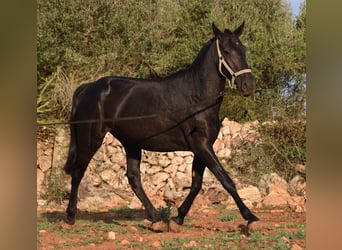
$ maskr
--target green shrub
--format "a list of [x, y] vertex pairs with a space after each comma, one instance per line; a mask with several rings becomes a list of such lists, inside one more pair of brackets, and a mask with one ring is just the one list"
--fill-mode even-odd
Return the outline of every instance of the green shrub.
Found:
[[[305, 5], [303, 5], [301, 13], [295, 21], [291, 16], [290, 9], [284, 0], [272, 0], [268, 1], [258, 0], [252, 2], [248, 0], [192, 1], [188, 0], [178, 1], [149, 1], [121, 0], [57, 1], [37, 0], [37, 77], [38, 81], [37, 110], [39, 120], [67, 119], [70, 108], [67, 99], [71, 99], [72, 90], [83, 82], [94, 80], [105, 75], [119, 75], [137, 77], [150, 77], [165, 76], [189, 65], [205, 42], [212, 37], [211, 22], [216, 23], [221, 29], [226, 28], [235, 29], [242, 21], [246, 21], [246, 28], [241, 41], [248, 47], [247, 58], [260, 90], [271, 90], [277, 87], [286, 88], [292, 90], [305, 84], [302, 78], [305, 73]], [[267, 113], [268, 100], [262, 91], [253, 99], [239, 98], [234, 91], [228, 93], [222, 105], [221, 116], [240, 122], [262, 118], [262, 121], [268, 120]], [[61, 84], [57, 83], [58, 76], [62, 71], [65, 77]], [[279, 98], [279, 91], [274, 89], [275, 97]], [[60, 90], [68, 89], [63, 96]], [[287, 86], [289, 82], [295, 83]]]
[[242, 183], [247, 183], [257, 185], [260, 178], [263, 174], [274, 172], [281, 176], [288, 181], [297, 174], [296, 169], [296, 164], [305, 164], [306, 160], [306, 138], [305, 134], [306, 130], [306, 122], [303, 120], [295, 121], [286, 119], [270, 122], [266, 122], [257, 127], [259, 136], [255, 141], [241, 140], [237, 143], [233, 145], [232, 152], [232, 157], [228, 162], [227, 170], [232, 169]]
[[46, 203], [54, 202], [57, 204], [61, 204], [63, 200], [68, 199], [68, 194], [65, 188], [66, 181], [65, 176], [65, 175], [60, 169], [56, 169], [52, 168], [52, 170], [47, 175], [45, 185], [45, 191], [42, 195], [42, 198], [48, 202]]

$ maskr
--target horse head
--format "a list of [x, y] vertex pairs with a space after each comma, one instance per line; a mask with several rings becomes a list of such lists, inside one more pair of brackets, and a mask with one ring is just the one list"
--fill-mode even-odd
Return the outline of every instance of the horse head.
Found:
[[218, 67], [220, 74], [230, 80], [231, 88], [235, 84], [240, 94], [244, 96], [248, 96], [252, 94], [256, 88], [256, 82], [247, 63], [245, 54], [246, 48], [241, 42], [239, 38], [243, 32], [244, 26], [244, 21], [237, 29], [232, 32], [229, 29], [225, 29], [224, 32], [220, 31], [213, 23], [212, 27], [216, 40], [217, 51], [219, 59], [219, 63]]

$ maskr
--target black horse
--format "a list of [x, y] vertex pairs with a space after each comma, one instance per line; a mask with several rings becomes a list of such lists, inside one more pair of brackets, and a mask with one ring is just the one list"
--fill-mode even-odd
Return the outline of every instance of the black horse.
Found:
[[127, 176], [131, 187], [146, 209], [148, 219], [152, 221], [152, 225], [161, 221], [160, 215], [143, 190], [140, 175], [141, 149], [160, 152], [179, 151], [192, 151], [194, 155], [192, 166], [192, 185], [188, 195], [178, 210], [178, 216], [172, 218], [170, 222], [182, 225], [185, 217], [201, 188], [204, 170], [207, 166], [234, 199], [244, 219], [249, 223], [259, 220], [245, 205], [238, 194], [234, 183], [224, 170], [213, 150], [213, 145], [218, 135], [220, 126], [218, 116], [227, 77], [230, 81], [230, 84], [236, 86], [241, 95], [248, 96], [254, 92], [256, 84], [245, 58], [245, 48], [239, 39], [244, 27], [244, 21], [234, 32], [226, 29], [222, 33], [213, 23], [212, 28], [215, 36], [206, 43], [194, 61], [187, 69], [181, 70], [168, 77], [157, 79], [139, 79], [113, 76], [105, 77], [91, 83], [83, 84], [77, 88], [73, 96], [73, 102], [70, 122], [71, 138], [65, 171], [72, 176], [71, 185], [71, 192], [65, 221], [70, 224], [74, 224], [77, 207], [77, 195], [79, 185], [89, 162], [100, 146], [106, 133], [109, 132], [120, 141], [126, 151], [127, 163]]

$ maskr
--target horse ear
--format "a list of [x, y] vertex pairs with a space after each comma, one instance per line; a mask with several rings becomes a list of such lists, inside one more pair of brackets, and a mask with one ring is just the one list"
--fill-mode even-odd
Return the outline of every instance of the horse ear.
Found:
[[216, 37], [217, 37], [221, 36], [222, 32], [216, 27], [214, 23], [212, 23], [212, 26], [213, 32], [215, 36]]
[[240, 35], [242, 34], [244, 29], [245, 21], [241, 22], [243, 23], [233, 32], [238, 36], [242, 36]]

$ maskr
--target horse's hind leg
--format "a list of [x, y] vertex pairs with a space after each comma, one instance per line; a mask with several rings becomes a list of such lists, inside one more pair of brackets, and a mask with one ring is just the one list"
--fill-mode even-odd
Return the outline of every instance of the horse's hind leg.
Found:
[[160, 217], [158, 212], [153, 205], [147, 196], [144, 190], [143, 189], [141, 182], [140, 169], [141, 153], [141, 149], [133, 149], [135, 148], [125, 146], [126, 155], [127, 159], [127, 174], [126, 174], [129, 181], [129, 183], [132, 189], [136, 195], [142, 203], [146, 210], [147, 215], [149, 220], [151, 220], [153, 223], [161, 220], [161, 217]]
[[194, 200], [198, 194], [201, 189], [204, 171], [205, 169], [205, 164], [195, 155], [192, 165], [192, 182], [190, 191], [188, 195], [182, 204], [178, 209], [178, 215], [177, 217], [173, 217], [172, 220], [176, 222], [178, 225], [182, 225], [184, 221], [184, 218], [188, 212]]
[[[69, 199], [69, 203], [66, 211], [67, 215], [65, 219], [66, 222], [71, 225], [75, 223], [75, 216], [77, 211], [77, 207], [78, 191], [79, 185], [84, 175], [86, 169], [91, 159], [101, 145], [104, 137], [105, 133], [97, 133], [98, 130], [90, 125], [79, 125], [79, 129], [77, 131], [77, 144], [75, 140], [71, 140], [71, 143], [75, 143], [75, 145], [71, 145], [74, 150], [69, 150], [69, 152], [67, 164], [72, 164], [72, 166], [66, 164], [65, 168], [66, 172], [71, 175], [71, 191]], [[68, 160], [74, 158], [74, 162]]]

